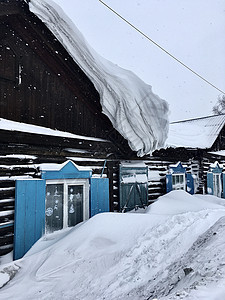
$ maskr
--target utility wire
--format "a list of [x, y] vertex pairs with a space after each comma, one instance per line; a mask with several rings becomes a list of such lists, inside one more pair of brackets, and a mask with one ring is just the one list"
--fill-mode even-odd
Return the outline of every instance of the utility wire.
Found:
[[115, 14], [130, 26], [147, 39], [163, 51], [168, 55], [179, 63], [184, 67], [190, 71], [208, 84], [217, 90], [221, 93], [225, 95], [225, 92], [217, 87], [202, 76], [189, 67], [184, 63], [180, 60], [170, 53], [165, 49], [153, 40], [139, 29], [136, 27], [122, 16], [105, 3], [101, 0], [98, 1], [102, 3], [102, 4]]

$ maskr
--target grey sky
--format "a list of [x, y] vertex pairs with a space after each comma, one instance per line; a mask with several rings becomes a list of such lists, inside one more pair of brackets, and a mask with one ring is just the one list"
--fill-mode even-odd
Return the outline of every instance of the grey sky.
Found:
[[[136, 32], [106, 8], [97, 0], [53, 0], [62, 7], [66, 14], [70, 17], [89, 43], [100, 55], [121, 66], [134, 72], [147, 83], [153, 86], [153, 92], [169, 102], [170, 108], [170, 121], [208, 115], [212, 114], [212, 107], [216, 102], [219, 92], [198, 78]], [[225, 40], [224, 36], [225, 28], [225, 0], [220, 0], [105, 0], [106, 3], [121, 14], [151, 38], [158, 43], [168, 51], [222, 90], [225, 90]]]

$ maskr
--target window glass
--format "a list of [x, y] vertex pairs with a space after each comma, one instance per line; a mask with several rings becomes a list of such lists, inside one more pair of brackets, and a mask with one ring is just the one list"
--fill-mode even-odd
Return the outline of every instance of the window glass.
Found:
[[172, 177], [172, 182], [173, 190], [184, 190], [185, 188], [184, 174], [173, 174]]
[[67, 201], [68, 205], [68, 226], [74, 226], [79, 223], [83, 221], [83, 201], [84, 203], [83, 194], [83, 185], [69, 185], [68, 188], [68, 197]]
[[172, 178], [172, 184], [175, 185], [176, 184], [176, 180], [175, 179], [176, 175], [173, 175]]
[[184, 176], [183, 175], [179, 175], [179, 181], [182, 185], [183, 183], [184, 179], [183, 181]]
[[50, 233], [56, 231], [54, 230], [59, 230], [63, 228], [63, 184], [48, 184], [46, 187], [46, 209], [45, 213], [46, 219], [46, 233]]

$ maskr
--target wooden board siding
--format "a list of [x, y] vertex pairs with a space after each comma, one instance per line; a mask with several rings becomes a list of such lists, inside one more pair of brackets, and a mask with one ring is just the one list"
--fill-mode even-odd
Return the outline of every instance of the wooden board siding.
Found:
[[[14, 195], [15, 179], [21, 178], [21, 176], [29, 176], [33, 178], [40, 178], [39, 164], [44, 163], [62, 163], [69, 159], [79, 166], [87, 166], [92, 169], [94, 175], [108, 177], [109, 181], [109, 187], [110, 211], [119, 211], [119, 165], [122, 157], [117, 157], [114, 149], [112, 143], [98, 143], [97, 147], [92, 148], [90, 141], [81, 141], [85, 143], [80, 145], [80, 141], [71, 139], [64, 141], [64, 139], [59, 137], [52, 137], [35, 135], [27, 133], [20, 137], [16, 140], [17, 133], [11, 131], [10, 142], [7, 142], [7, 135], [1, 139], [0, 146], [0, 206], [5, 213], [2, 217], [2, 225], [12, 224], [7, 230], [0, 226], [0, 232], [1, 240], [3, 244], [0, 248], [0, 256], [12, 250], [13, 225], [14, 215]], [[166, 193], [166, 181], [165, 177], [170, 164], [178, 163], [174, 156], [167, 159], [158, 157], [151, 157], [147, 159], [138, 159], [146, 164], [149, 169], [150, 178], [148, 184], [148, 200], [149, 204], [153, 203], [157, 198]], [[196, 158], [190, 158], [181, 160], [182, 165], [187, 165], [187, 170], [192, 172], [198, 176], [200, 171], [199, 163]], [[151, 179], [151, 172], [157, 172], [157, 176]]]
[[110, 142], [105, 142], [75, 139], [40, 135], [13, 131], [8, 131], [0, 130], [0, 216], [0, 255], [4, 255], [13, 249], [14, 215], [15, 187], [15, 180], [23, 178], [40, 178], [40, 172], [38, 166], [43, 163], [62, 163], [71, 158], [77, 165], [84, 166], [89, 166], [93, 171], [93, 175], [102, 174], [107, 178], [107, 163], [103, 171], [105, 157], [111, 153], [115, 153], [114, 145]]
[[[89, 98], [94, 98], [93, 103], [99, 102], [99, 96], [94, 88], [88, 90], [91, 95], [84, 95], [86, 90], [82, 83], [82, 75], [79, 79], [79, 82], [74, 82], [74, 88], [76, 91], [72, 92], [62, 82], [60, 73], [57, 75], [32, 51], [28, 45], [19, 35], [15, 35], [15, 31], [11, 29], [4, 24], [0, 24], [7, 33], [7, 38], [1, 41], [1, 65], [3, 71], [4, 69], [6, 74], [0, 73], [0, 116], [4, 118], [16, 121], [38, 125], [69, 132], [74, 132], [78, 134], [101, 137], [105, 136], [104, 125], [100, 117], [89, 109], [87, 104], [90, 100]], [[6, 67], [10, 60], [13, 67], [11, 71]], [[22, 70], [19, 76], [19, 65]], [[21, 83], [18, 82], [20, 76]]]
[[[21, 1], [15, 1], [11, 0], [8, 2], [9, 10], [13, 3], [20, 8], [16, 14], [8, 15], [0, 15], [0, 64], [1, 68], [0, 77], [0, 117], [8, 119], [42, 126], [83, 135], [97, 137], [110, 138], [117, 146], [121, 152], [133, 154], [129, 147], [127, 142], [112, 126], [111, 122], [102, 112], [99, 95], [93, 84], [69, 55], [65, 49], [41, 21], [33, 14], [29, 11], [28, 6]], [[0, 1], [1, 9], [3, 4]]]

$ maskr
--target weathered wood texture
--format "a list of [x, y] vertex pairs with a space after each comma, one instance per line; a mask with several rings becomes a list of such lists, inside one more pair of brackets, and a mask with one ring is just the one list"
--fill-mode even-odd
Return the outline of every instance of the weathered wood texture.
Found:
[[[1, 239], [0, 244], [0, 256], [12, 250], [13, 229], [14, 217], [15, 183], [15, 179], [28, 178], [40, 178], [40, 173], [39, 166], [43, 163], [62, 163], [69, 159], [73, 161], [79, 166], [87, 166], [92, 169], [93, 174], [112, 179], [110, 176], [111, 168], [118, 163], [118, 159], [114, 153], [116, 153], [113, 143], [88, 140], [47, 136], [35, 134], [0, 130], [0, 135], [1, 139], [0, 146], [0, 235]], [[112, 190], [109, 199], [113, 199]]]
[[69, 55], [65, 49], [41, 21], [29, 11], [26, 4], [20, 5], [22, 1], [11, 0], [5, 3], [0, 2], [0, 8], [6, 8], [8, 3], [8, 11], [14, 4], [16, 8], [16, 12], [12, 14], [0, 14], [0, 117], [16, 121], [37, 125], [88, 136], [108, 138], [114, 142], [119, 147], [121, 152], [133, 153], [128, 146], [127, 142], [112, 126], [111, 122], [102, 112], [99, 95], [93, 84], [80, 68]]

